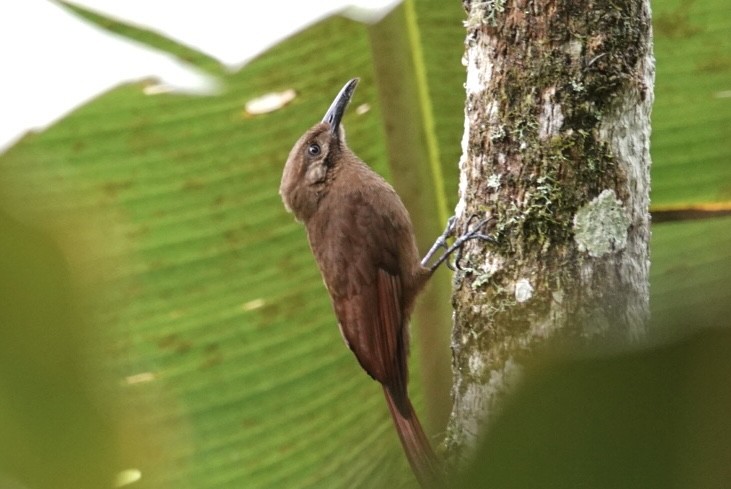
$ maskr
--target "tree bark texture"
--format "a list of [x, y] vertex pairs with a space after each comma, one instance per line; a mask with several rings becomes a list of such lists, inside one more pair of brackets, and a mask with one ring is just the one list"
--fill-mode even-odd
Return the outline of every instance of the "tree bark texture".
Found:
[[454, 285], [453, 373], [453, 404], [446, 444], [456, 463], [467, 456], [507, 390], [519, 376], [521, 363], [540, 346], [558, 341], [597, 339], [636, 340], [644, 335], [649, 312], [649, 117], [653, 98], [654, 64], [649, 0], [475, 0], [465, 2], [467, 31], [465, 61], [467, 67], [465, 125], [462, 147], [460, 194], [457, 215], [461, 230], [481, 217], [493, 217], [487, 228], [498, 242], [470, 241], [466, 247]]

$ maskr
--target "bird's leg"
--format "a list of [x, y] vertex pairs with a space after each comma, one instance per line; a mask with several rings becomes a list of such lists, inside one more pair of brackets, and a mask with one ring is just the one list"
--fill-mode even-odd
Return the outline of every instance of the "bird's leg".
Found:
[[436, 252], [441, 248], [448, 249], [447, 240], [453, 234], [456, 221], [456, 216], [452, 216], [447, 220], [447, 225], [442, 234], [436, 239], [434, 243], [430, 249], [421, 261], [421, 265], [426, 268], [428, 263]]
[[[459, 268], [459, 261], [464, 243], [472, 239], [480, 239], [492, 242], [496, 242], [495, 238], [484, 234], [480, 232], [481, 228], [493, 218], [487, 218], [479, 221], [475, 227], [470, 230], [469, 225], [475, 215], [468, 220], [468, 231], [457, 237], [454, 243], [450, 247], [447, 243], [447, 239], [453, 235], [456, 221], [456, 217], [452, 216], [448, 221], [447, 226], [444, 231], [437, 239], [429, 251], [421, 261], [422, 266], [429, 269], [432, 273], [444, 262], [447, 261], [447, 265], [452, 271], [454, 269], [447, 260], [453, 252], [458, 251], [458, 256], [454, 264]], [[437, 251], [442, 248], [446, 251], [429, 267], [428, 263]]]

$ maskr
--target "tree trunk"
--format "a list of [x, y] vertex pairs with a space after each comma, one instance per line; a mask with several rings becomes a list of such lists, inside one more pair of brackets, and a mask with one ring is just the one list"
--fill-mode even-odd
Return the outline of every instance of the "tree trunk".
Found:
[[464, 2], [468, 12], [465, 62], [467, 66], [465, 131], [462, 146], [460, 198], [456, 211], [460, 230], [486, 216], [494, 218], [485, 228], [498, 242], [472, 241], [466, 245], [454, 289], [455, 320], [453, 338], [454, 402], [446, 444], [456, 463], [466, 457], [507, 389], [513, 383], [526, 356], [549, 341], [602, 338], [636, 340], [644, 335], [649, 312], [649, 117], [653, 96], [654, 68], [649, 0], [582, 1], [558, 0], [475, 0]]

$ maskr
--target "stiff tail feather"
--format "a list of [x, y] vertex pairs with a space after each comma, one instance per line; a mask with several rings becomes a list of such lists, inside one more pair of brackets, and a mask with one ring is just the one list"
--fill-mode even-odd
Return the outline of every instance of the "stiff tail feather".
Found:
[[437, 488], [443, 485], [444, 476], [442, 467], [434, 452], [426, 435], [423, 430], [411, 403], [407, 396], [399, 396], [398, 401], [389, 388], [383, 386], [386, 399], [397, 432], [409, 463], [420, 485], [425, 488]]

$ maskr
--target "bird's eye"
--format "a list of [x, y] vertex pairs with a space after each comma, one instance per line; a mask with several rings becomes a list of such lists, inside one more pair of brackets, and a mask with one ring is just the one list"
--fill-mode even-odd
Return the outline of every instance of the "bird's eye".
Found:
[[308, 154], [311, 156], [316, 156], [320, 154], [321, 150], [320, 146], [315, 143], [313, 143], [309, 145], [308, 150]]

